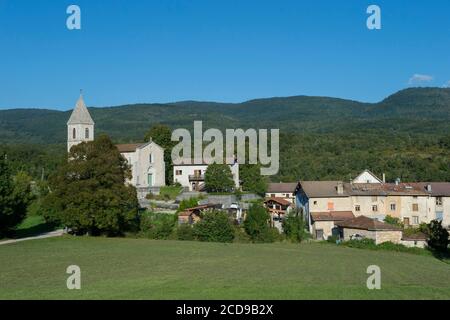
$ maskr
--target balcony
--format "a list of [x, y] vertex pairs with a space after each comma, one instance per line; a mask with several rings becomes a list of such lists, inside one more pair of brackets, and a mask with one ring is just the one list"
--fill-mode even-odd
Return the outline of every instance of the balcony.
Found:
[[204, 181], [205, 177], [204, 175], [200, 175], [196, 174], [197, 175], [189, 175], [189, 181]]

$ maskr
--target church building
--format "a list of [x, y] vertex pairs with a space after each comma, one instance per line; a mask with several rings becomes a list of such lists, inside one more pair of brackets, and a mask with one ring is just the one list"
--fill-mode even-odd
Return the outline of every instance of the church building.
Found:
[[[136, 187], [139, 198], [143, 198], [150, 192], [158, 192], [159, 187], [165, 186], [165, 172], [164, 149], [160, 146], [151, 140], [145, 143], [129, 144], [120, 144], [116, 146], [121, 154], [127, 161], [131, 168], [132, 176], [128, 183]], [[84, 102], [81, 94], [67, 124], [68, 135], [67, 142], [67, 147], [68, 153], [74, 145], [94, 140], [94, 128], [95, 124]]]

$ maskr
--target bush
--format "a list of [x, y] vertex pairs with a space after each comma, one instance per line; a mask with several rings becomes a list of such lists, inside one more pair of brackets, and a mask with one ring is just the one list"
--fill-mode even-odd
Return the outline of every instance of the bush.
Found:
[[235, 225], [234, 228], [235, 228], [234, 235], [235, 235], [234, 240], [235, 243], [250, 243], [251, 241], [251, 239], [245, 231], [244, 229], [237, 225]]
[[199, 198], [195, 198], [195, 197], [193, 198], [185, 199], [180, 202], [179, 207], [177, 211], [177, 213], [184, 211], [185, 209], [194, 207], [198, 206], [199, 200]]
[[288, 213], [282, 224], [283, 228], [283, 231], [287, 238], [291, 241], [300, 243], [301, 242], [308, 237], [309, 234], [306, 229], [307, 225], [303, 214], [303, 210], [295, 209]]
[[447, 252], [449, 243], [449, 234], [446, 229], [442, 227], [442, 222], [437, 220], [432, 220], [428, 226], [428, 233], [429, 239], [427, 243], [430, 248], [438, 252]]
[[387, 215], [384, 220], [385, 223], [392, 225], [398, 226], [403, 228], [403, 224], [399, 218], [393, 217], [389, 215]]
[[152, 212], [143, 214], [140, 219], [140, 231], [141, 235], [151, 239], [169, 239], [174, 231], [174, 227], [176, 222], [176, 216], [171, 214], [159, 213], [154, 213]]
[[270, 231], [269, 224], [270, 216], [266, 208], [265, 208], [259, 203], [255, 203], [249, 208], [244, 224], [244, 228], [246, 232], [250, 238], [253, 242], [274, 242], [273, 232]]
[[332, 243], [337, 243], [337, 242], [339, 239], [339, 237], [335, 235], [331, 235], [333, 236], [330, 236], [327, 238], [327, 242]]
[[190, 241], [194, 240], [193, 227], [189, 224], [185, 223], [178, 226], [176, 233], [177, 235], [177, 239], [180, 240], [186, 241]]
[[196, 239], [200, 241], [213, 242], [232, 242], [234, 238], [234, 228], [228, 216], [225, 212], [217, 210], [212, 210], [204, 212], [203, 219], [196, 223], [193, 228], [193, 233]]

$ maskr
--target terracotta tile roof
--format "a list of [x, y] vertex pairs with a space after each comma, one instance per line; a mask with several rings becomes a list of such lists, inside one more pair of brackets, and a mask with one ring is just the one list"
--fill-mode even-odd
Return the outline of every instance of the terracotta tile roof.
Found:
[[295, 190], [297, 186], [297, 183], [269, 183], [268, 186], [267, 193], [293, 193]]
[[[302, 181], [298, 184], [303, 190], [306, 195], [310, 198], [318, 198], [360, 196], [386, 196], [390, 195], [423, 196], [427, 196], [430, 194], [426, 192], [425, 187], [417, 183], [401, 183], [397, 184], [393, 183], [345, 183], [338, 181]], [[444, 183], [435, 185], [436, 192], [447, 193], [450, 195], [450, 183], [447, 184]], [[343, 193], [338, 195], [337, 187], [340, 182], [343, 186]]]
[[120, 153], [124, 153], [135, 152], [137, 148], [143, 145], [145, 143], [134, 143], [130, 144], [120, 144], [116, 145], [116, 146]]
[[344, 228], [360, 229], [364, 230], [373, 231], [401, 231], [402, 229], [396, 226], [391, 225], [377, 220], [369, 218], [365, 216], [359, 216], [359, 217], [352, 219], [336, 223], [337, 226]]
[[405, 234], [403, 231], [402, 240], [409, 241], [417, 241], [421, 240], [423, 241], [428, 239], [427, 235], [421, 232], [413, 234], [405, 235]]
[[351, 219], [355, 218], [355, 217], [352, 211], [331, 211], [329, 212], [313, 212], [312, 211], [311, 216], [314, 221], [342, 221]]
[[266, 203], [270, 201], [272, 201], [282, 205], [290, 206], [292, 203], [288, 201], [283, 198], [279, 197], [271, 197], [267, 198], [263, 201]]

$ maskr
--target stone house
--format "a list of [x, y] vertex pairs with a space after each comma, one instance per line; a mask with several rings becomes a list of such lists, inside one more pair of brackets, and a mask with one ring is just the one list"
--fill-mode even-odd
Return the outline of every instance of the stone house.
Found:
[[282, 198], [292, 203], [295, 203], [295, 192], [294, 194], [297, 184], [298, 183], [283, 183], [279, 182], [281, 183], [269, 183], [265, 197], [268, 198]]
[[341, 238], [345, 241], [351, 240], [352, 236], [359, 235], [363, 237], [374, 240], [377, 245], [386, 242], [392, 242], [397, 244], [401, 244], [402, 234], [402, 229], [396, 226], [391, 225], [365, 216], [360, 216], [355, 218], [336, 223], [340, 230]]

